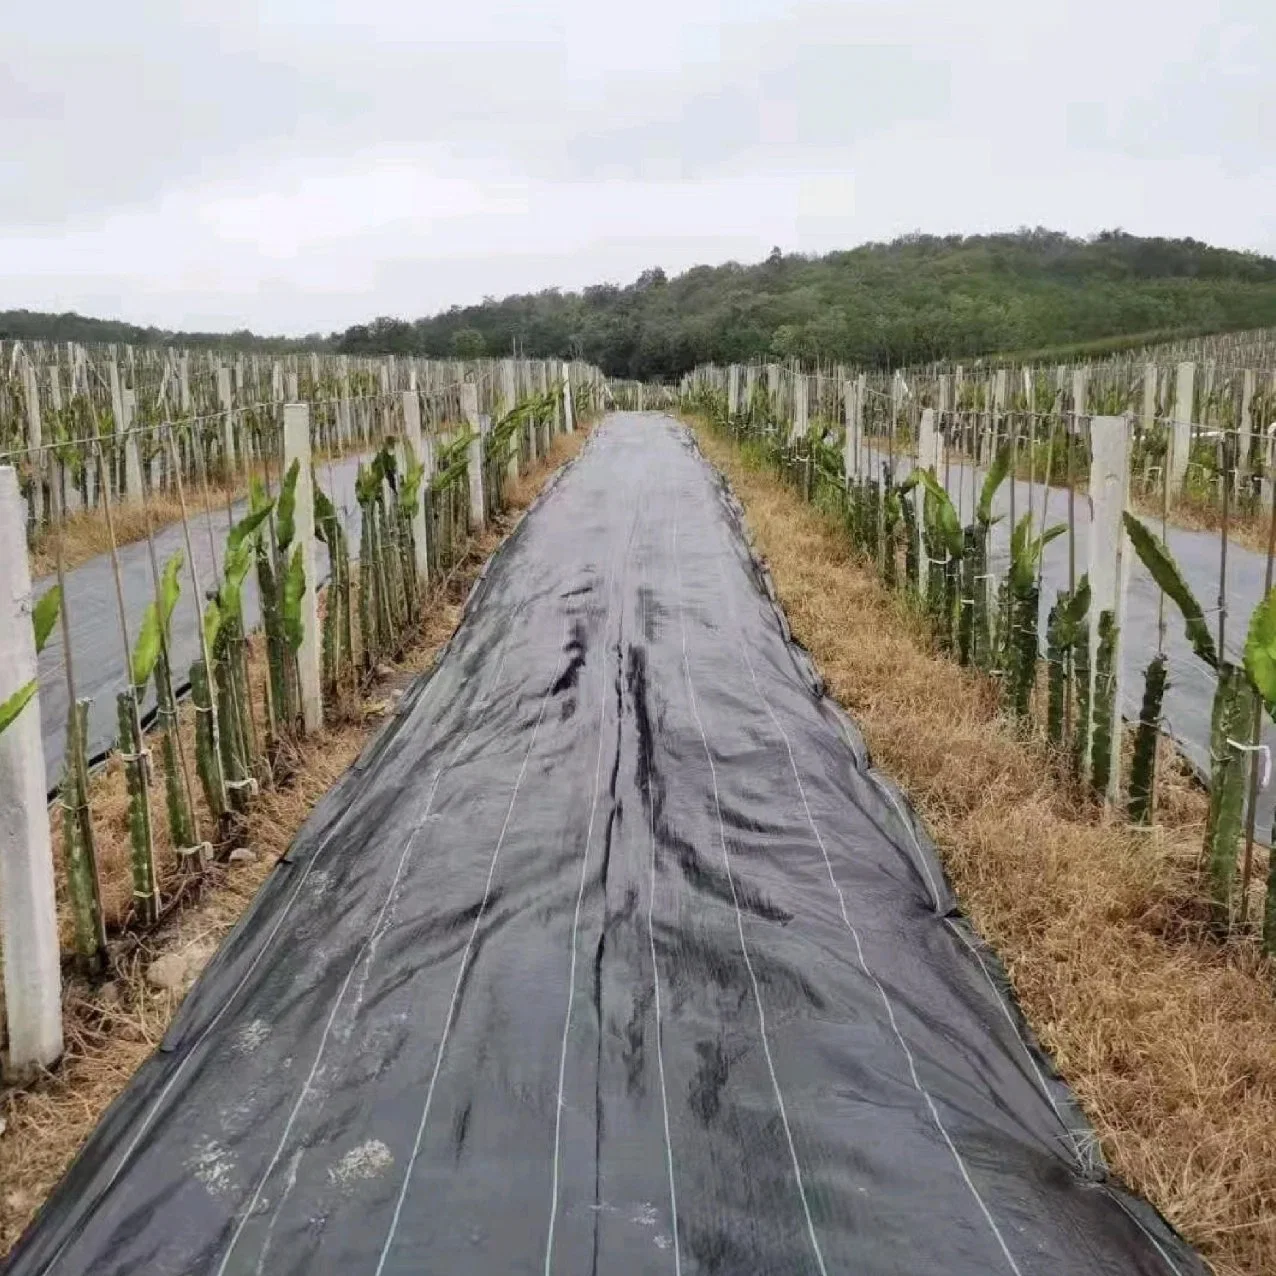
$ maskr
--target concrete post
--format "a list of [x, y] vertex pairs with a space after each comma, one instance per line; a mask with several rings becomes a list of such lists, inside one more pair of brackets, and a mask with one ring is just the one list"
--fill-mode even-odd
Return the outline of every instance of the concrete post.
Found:
[[[529, 450], [530, 463], [534, 465], [538, 459], [539, 445], [538, 439], [539, 427], [538, 423], [534, 419], [529, 422], [528, 430], [530, 443]], [[535, 395], [538, 389], [533, 365], [527, 361], [523, 361], [523, 376], [528, 395]]]
[[513, 410], [517, 403], [515, 364], [512, 359], [503, 359], [500, 364], [500, 376], [501, 394], [503, 401], [503, 412], [507, 414]]
[[862, 477], [864, 458], [862, 400], [858, 383], [854, 384], [848, 381], [844, 385], [845, 436], [844, 466], [847, 479]]
[[305, 584], [301, 604], [302, 641], [297, 656], [303, 722], [306, 732], [316, 732], [322, 725], [320, 648], [315, 559], [314, 500], [309, 403], [287, 403], [284, 408], [284, 468], [286, 472], [294, 460], [298, 461], [298, 477], [295, 492], [295, 525], [293, 554], [301, 553]]
[[[942, 475], [939, 465], [939, 437], [936, 426], [934, 409], [927, 408], [922, 411], [919, 422], [916, 465], [920, 470], [934, 469], [942, 483]], [[912, 490], [915, 504], [919, 562], [924, 562], [926, 551], [924, 532], [925, 520], [924, 516], [925, 488], [920, 483]]]
[[[59, 947], [47, 790], [37, 695], [0, 736], [0, 939], [2, 943], [10, 1065], [19, 1073], [55, 1062], [62, 1052]], [[38, 675], [31, 616], [32, 600], [25, 531], [26, 515], [15, 469], [0, 466], [0, 634], [0, 702], [5, 701]]]
[[940, 436], [936, 426], [936, 414], [934, 409], [927, 408], [922, 411], [919, 422], [918, 435], [917, 466], [922, 469], [935, 469], [937, 477], [942, 477], [940, 470]]
[[122, 415], [121, 432], [124, 437], [126, 500], [128, 504], [139, 504], [144, 498], [139, 439], [135, 428], [136, 410], [136, 391], [126, 385], [121, 391]]
[[562, 367], [563, 386], [562, 393], [562, 407], [565, 432], [569, 434], [574, 433], [574, 414], [570, 375], [570, 363], [563, 362]]
[[809, 392], [809, 377], [803, 373], [794, 373], [793, 378], [793, 393], [794, 397], [793, 418], [790, 435], [790, 444], [806, 437], [808, 426]]
[[1145, 364], [1143, 391], [1142, 424], [1145, 431], [1149, 431], [1154, 427], [1156, 414], [1158, 387], [1158, 366], [1154, 363]]
[[1250, 472], [1253, 429], [1253, 423], [1251, 419], [1256, 382], [1254, 369], [1245, 369], [1243, 375], [1240, 414], [1238, 426], [1238, 453], [1237, 466], [1240, 477], [1244, 478]]
[[739, 394], [740, 382], [740, 367], [733, 363], [728, 369], [727, 378], [728, 418], [733, 421], [739, 414], [740, 410]]
[[1177, 364], [1170, 452], [1170, 469], [1169, 480], [1172, 490], [1180, 490], [1185, 480], [1190, 457], [1195, 371], [1195, 363], [1188, 361]]
[[[422, 435], [419, 394], [415, 391], [411, 390], [402, 393], [405, 443], [410, 452], [411, 458], [424, 466], [425, 456], [422, 444]], [[429, 581], [429, 570], [428, 535], [424, 504], [424, 485], [429, 482], [430, 476], [427, 470], [412, 516], [412, 526], [415, 548], [415, 564], [418, 577], [423, 581]]]
[[[1094, 704], [1100, 617], [1104, 611], [1110, 611], [1119, 636], [1124, 632], [1129, 556], [1123, 518], [1128, 503], [1131, 433], [1126, 416], [1104, 416], [1092, 418], [1090, 426], [1091, 458], [1089, 490], [1092, 512], [1089, 536], [1089, 578], [1092, 594], [1089, 616], [1090, 642], [1090, 704]], [[1114, 662], [1116, 673], [1114, 729], [1117, 733], [1111, 753], [1111, 769], [1107, 787], [1108, 801], [1115, 802], [1119, 795], [1119, 736], [1123, 690], [1122, 663], [1118, 649]], [[1090, 743], [1087, 739], [1087, 764]]]
[[110, 387], [112, 414], [114, 419], [115, 433], [120, 433], [122, 429], [123, 409], [121, 395], [121, 383], [117, 363], [112, 359], [108, 364], [108, 376]]
[[28, 419], [28, 445], [31, 450], [32, 467], [35, 478], [31, 493], [32, 513], [37, 524], [43, 522], [44, 477], [46, 473], [45, 455], [42, 449], [42, 423], [38, 379], [34, 362], [26, 360], [24, 365], [27, 415]]
[[481, 531], [485, 525], [485, 507], [482, 465], [483, 442], [477, 400], [477, 388], [473, 382], [464, 382], [460, 388], [461, 406], [466, 425], [474, 433], [467, 450], [467, 468], [469, 484], [471, 530]]
[[220, 366], [218, 370], [218, 390], [219, 406], [224, 414], [224, 427], [223, 432], [225, 461], [228, 477], [235, 464], [236, 455], [234, 433], [233, 400], [231, 381], [231, 369], [227, 366]]
[[299, 377], [296, 369], [291, 369], [285, 375], [285, 390], [286, 400], [290, 402], [296, 402], [299, 398]]

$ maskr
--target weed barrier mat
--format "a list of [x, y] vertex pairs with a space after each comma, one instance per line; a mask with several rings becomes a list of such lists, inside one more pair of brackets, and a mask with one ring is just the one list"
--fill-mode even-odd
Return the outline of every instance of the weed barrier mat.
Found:
[[118, 1100], [11, 1257], [9, 1276], [147, 1273], [694, 1273], [1199, 1274], [1205, 1266], [1152, 1208], [1108, 1180], [1086, 1123], [1011, 1003], [1002, 969], [958, 914], [935, 851], [901, 794], [872, 768], [857, 730], [826, 696], [748, 547], [738, 507], [682, 427], [665, 416], [612, 415], [491, 560], [446, 651], [343, 780], [319, 803], [289, 852], [185, 1002], [164, 1043]]

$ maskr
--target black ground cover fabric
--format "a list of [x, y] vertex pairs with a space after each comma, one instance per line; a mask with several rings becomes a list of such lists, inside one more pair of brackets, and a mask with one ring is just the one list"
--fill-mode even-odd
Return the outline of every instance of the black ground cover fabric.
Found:
[[875, 1276], [1204, 1272], [1203, 1265], [1149, 1207], [1106, 1180], [1086, 1125], [1006, 997], [1001, 969], [957, 914], [935, 853], [900, 794], [870, 768], [859, 734], [827, 698], [772, 602], [729, 495], [677, 423], [654, 415], [611, 416], [493, 560], [438, 668], [407, 695], [396, 718], [313, 813], [290, 853], [187, 999], [164, 1044], [117, 1102], [11, 1259], [10, 1276], [265, 1273], [505, 1276], [509, 1273], [852, 1273]]

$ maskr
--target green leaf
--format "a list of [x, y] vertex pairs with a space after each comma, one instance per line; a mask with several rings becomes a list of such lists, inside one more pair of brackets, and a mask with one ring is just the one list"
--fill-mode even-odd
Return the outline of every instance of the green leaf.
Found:
[[130, 670], [133, 685], [140, 692], [147, 684], [153, 671], [161, 649], [160, 622], [156, 603], [152, 601], [147, 604], [144, 614], [141, 628], [131, 657]]
[[207, 605], [204, 615], [204, 635], [207, 651], [211, 654], [222, 623], [222, 614], [219, 602], [215, 599], [211, 599]]
[[401, 510], [406, 514], [414, 514], [418, 503], [420, 490], [425, 471], [422, 464], [413, 459], [409, 463], [399, 491], [399, 502]]
[[296, 490], [299, 474], [299, 458], [294, 458], [283, 479], [277, 505], [276, 528], [277, 545], [281, 555], [285, 555], [295, 536], [295, 512]]
[[1252, 615], [1245, 646], [1243, 663], [1246, 672], [1263, 699], [1269, 713], [1276, 715], [1276, 589], [1272, 589], [1260, 603]]
[[229, 531], [227, 543], [227, 558], [246, 541], [251, 539], [271, 512], [274, 503], [268, 500], [264, 505], [252, 510]]
[[987, 525], [992, 523], [992, 504], [997, 491], [1010, 472], [1011, 460], [1011, 450], [1009, 444], [1005, 444], [998, 452], [986, 475], [981, 491], [976, 513], [977, 522]]
[[255, 546], [246, 539], [228, 550], [224, 565], [224, 583], [237, 589], [241, 587], [252, 565]]
[[41, 652], [47, 643], [59, 615], [61, 600], [61, 586], [55, 586], [49, 590], [35, 603], [32, 613], [36, 653]]
[[329, 519], [335, 517], [336, 512], [333, 503], [317, 484], [313, 487], [315, 515], [316, 522], [320, 524]]
[[179, 574], [184, 563], [184, 556], [182, 550], [177, 550], [166, 563], [161, 577], [160, 590], [160, 609], [163, 632], [166, 638], [169, 633], [172, 614], [180, 594]]
[[1056, 633], [1061, 646], [1072, 646], [1079, 637], [1090, 606], [1091, 594], [1088, 574], [1084, 574], [1078, 582], [1072, 594], [1061, 593], [1059, 610], [1056, 615]]
[[1127, 511], [1123, 516], [1125, 528], [1138, 556], [1157, 584], [1177, 605], [1184, 618], [1187, 636], [1198, 656], [1213, 668], [1218, 668], [1219, 658], [1201, 608], [1165, 544], [1139, 520]]
[[33, 679], [17, 690], [0, 705], [0, 733], [12, 724], [35, 695], [38, 687], [38, 681]]
[[260, 476], [254, 474], [250, 480], [249, 502], [250, 510], [255, 511], [266, 507], [269, 502], [264, 484]]
[[1021, 591], [1031, 587], [1037, 575], [1044, 547], [1067, 530], [1066, 524], [1055, 524], [1036, 537], [1032, 536], [1032, 515], [1030, 511], [1023, 515], [1012, 532], [1010, 573], [1012, 586]]
[[926, 514], [951, 557], [960, 559], [964, 550], [964, 537], [959, 517], [950, 496], [939, 481], [932, 467], [922, 473], [922, 481], [927, 488]]
[[302, 600], [306, 586], [302, 548], [297, 546], [289, 563], [284, 581], [282, 605], [282, 617], [285, 635], [289, 646], [294, 652], [299, 651], [303, 638], [303, 628], [301, 614]]

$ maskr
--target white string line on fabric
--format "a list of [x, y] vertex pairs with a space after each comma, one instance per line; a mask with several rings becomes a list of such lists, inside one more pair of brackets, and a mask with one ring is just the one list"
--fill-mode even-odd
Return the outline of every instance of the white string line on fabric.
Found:
[[[934, 1124], [948, 1148], [968, 1189], [984, 1216], [1011, 1270], [1018, 1276], [1022, 1274], [988, 1206], [974, 1183], [964, 1159], [944, 1125], [933, 1097], [921, 1082], [914, 1057], [898, 1024], [893, 1005], [883, 985], [867, 963], [859, 932], [850, 920], [843, 891], [836, 878], [826, 846], [812, 813], [804, 784], [797, 766], [791, 740], [760, 685], [732, 603], [733, 629], [757, 696], [784, 743], [791, 771], [801, 799], [806, 821], [823, 858], [830, 883], [836, 895], [842, 920], [854, 942], [858, 961], [865, 976], [874, 986], [886, 1011], [892, 1031], [905, 1057], [914, 1088], [925, 1100]], [[723, 584], [727, 585], [722, 555], [715, 555]]]
[[655, 808], [650, 776], [651, 770], [649, 757], [647, 794], [649, 813], [650, 866], [649, 877], [649, 896], [647, 914], [647, 926], [652, 963], [657, 1056], [669, 1189], [675, 1276], [681, 1276], [680, 1248], [675, 1177], [665, 1070], [663, 1055], [663, 1033], [660, 982], [653, 928], [654, 896], [656, 880], [656, 857]]
[[[667, 1173], [669, 1186], [672, 1236], [675, 1276], [681, 1276], [680, 1243], [674, 1166], [665, 1069], [663, 1054], [663, 1030], [659, 972], [653, 926], [657, 847], [655, 819], [655, 803], [651, 776], [654, 751], [654, 741], [649, 744], [647, 776], [647, 796], [649, 815], [650, 863], [647, 926], [652, 964], [657, 1061], [660, 1086]], [[661, 491], [667, 486], [668, 474], [667, 470], [662, 474]]]
[[[273, 1154], [258, 1181], [247, 1207], [243, 1212], [216, 1270], [216, 1276], [223, 1276], [235, 1248], [249, 1220], [255, 1213], [261, 1193], [281, 1158], [298, 1116], [311, 1092], [332, 1032], [356, 971], [365, 960], [370, 972], [388, 913], [414, 845], [429, 819], [442, 777], [447, 774], [486, 717], [494, 689], [499, 685], [509, 648], [509, 638], [514, 629], [513, 618], [505, 628], [495, 673], [488, 683], [471, 725], [443, 763], [436, 769], [423, 810], [406, 839], [392, 880], [387, 890], [374, 924], [364, 939], [343, 980], [326, 1021], [312, 1065], [292, 1107]], [[275, 1203], [270, 1229], [289, 1195], [286, 1190]], [[265, 1256], [264, 1246], [258, 1265], [259, 1272]]]
[[[980, 959], [981, 967], [994, 993], [994, 998], [1000, 1006], [1003, 1014], [1011, 1025], [1036, 1074], [1043, 1092], [1063, 1124], [1065, 1129], [1072, 1133], [1058, 1108], [1032, 1055], [1031, 1050], [1010, 1013], [1004, 998], [998, 993], [989, 973]], [[1123, 1210], [1129, 1215], [1144, 1234], [1150, 1240], [1175, 1276], [1181, 1276], [1180, 1270], [1154, 1236], [1138, 1218], [1122, 1206]], [[927, 860], [911, 824], [903, 816], [901, 811], [900, 817], [917, 851], [919, 857], [925, 864]], [[882, 791], [891, 796], [889, 789], [885, 786], [870, 771], [870, 776]], [[950, 927], [962, 938], [960, 930], [948, 918]], [[897, 802], [895, 809], [899, 810]]]
[[[196, 1052], [226, 1014], [271, 946], [312, 872], [333, 842], [354, 804], [353, 798], [343, 813], [336, 820], [321, 844], [310, 858], [299, 875], [297, 883], [266, 938], [244, 973], [204, 1029], [200, 1032], [151, 1104], [116, 1166], [89, 1208], [95, 1208], [118, 1179], [125, 1166], [149, 1129], [156, 1113], [182, 1075]], [[52, 1271], [69, 1243], [78, 1236], [78, 1231], [68, 1235], [53, 1254], [45, 1270]], [[432, 677], [422, 698], [422, 704], [441, 680]]]
[[993, 995], [995, 1001], [1013, 1032], [1016, 1040], [1020, 1044], [1034, 1074], [1038, 1085], [1064, 1129], [1067, 1135], [1078, 1164], [1084, 1166], [1086, 1162], [1081, 1153], [1082, 1140], [1080, 1136], [1088, 1132], [1074, 1130], [1068, 1123], [1036, 1060], [1011, 1012], [1006, 998], [996, 985], [982, 955], [961, 927], [953, 919], [945, 917], [945, 921], [951, 930], [963, 943], [974, 957]]
[[766, 1026], [765, 1012], [757, 979], [748, 950], [738, 896], [726, 842], [716, 768], [699, 711], [689, 664], [682, 572], [677, 547], [679, 507], [679, 489], [675, 485], [672, 541], [678, 598], [683, 666], [690, 704], [710, 770], [720, 844], [734, 908], [738, 939], [758, 1012], [761, 1043], [789, 1152], [796, 1183], [802, 1203], [808, 1235], [821, 1276], [829, 1276], [816, 1234], [793, 1136], [770, 1049]]
[[[573, 1008], [577, 965], [579, 925], [588, 872], [589, 854], [599, 804], [607, 706], [608, 636], [612, 611], [612, 596], [615, 579], [615, 561], [608, 565], [606, 581], [606, 604], [602, 629], [595, 645], [600, 657], [598, 682], [600, 704], [598, 722], [598, 738], [591, 805], [583, 849], [571, 931], [567, 1002], [562, 1031], [557, 1081], [551, 1184], [551, 1195], [544, 1260], [544, 1273], [548, 1276], [552, 1269], [553, 1247], [559, 1195], [562, 1117], [567, 1049]], [[626, 549], [626, 557], [637, 518], [637, 511]]]
[[[445, 1019], [410, 1156], [405, 1169], [389, 1227], [378, 1258], [374, 1276], [381, 1276], [392, 1246], [415, 1165], [419, 1155], [435, 1090], [457, 1006], [461, 987], [464, 981], [478, 931], [486, 914], [496, 868], [549, 698], [557, 681], [557, 676], [551, 676], [542, 697], [530, 737], [490, 861], [481, 901], [464, 948]], [[554, 669], [556, 673], [561, 662], [556, 661]]]

